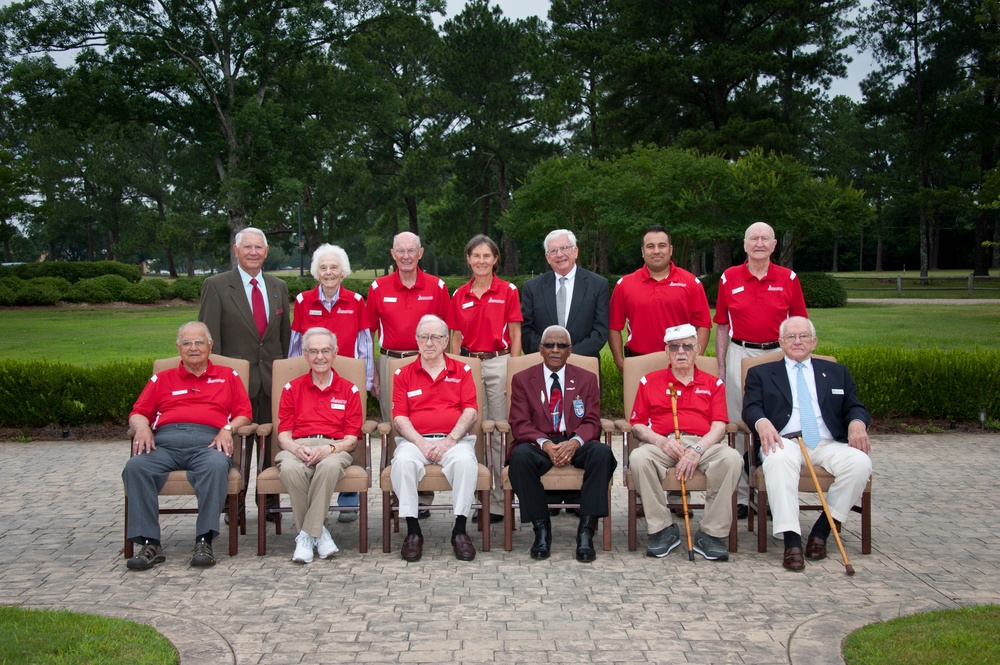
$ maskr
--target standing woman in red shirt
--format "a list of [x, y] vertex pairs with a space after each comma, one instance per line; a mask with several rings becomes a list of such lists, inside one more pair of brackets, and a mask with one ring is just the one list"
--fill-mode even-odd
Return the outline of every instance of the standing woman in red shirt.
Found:
[[[507, 416], [505, 391], [507, 368], [507, 355], [520, 356], [522, 316], [518, 291], [514, 285], [498, 277], [499, 249], [496, 243], [486, 235], [479, 234], [473, 237], [466, 245], [465, 254], [473, 275], [470, 281], [456, 290], [450, 302], [447, 323], [452, 332], [450, 352], [481, 359], [485, 398], [483, 419], [505, 420]], [[491, 504], [502, 506], [502, 492], [500, 488], [500, 464], [494, 464], [494, 486]], [[499, 460], [499, 439], [492, 452], [494, 460]], [[502, 515], [491, 515], [491, 521], [502, 521]]]
[[[374, 361], [373, 344], [366, 304], [362, 296], [343, 287], [341, 282], [351, 274], [349, 259], [345, 250], [335, 245], [323, 244], [313, 252], [310, 272], [319, 283], [316, 288], [299, 294], [295, 300], [288, 357], [303, 356], [303, 334], [313, 327], [325, 328], [336, 335], [340, 354], [348, 357], [364, 359], [366, 369], [366, 389], [371, 391], [374, 373]], [[360, 495], [353, 493], [341, 493], [338, 497], [338, 506], [357, 506]], [[350, 522], [357, 519], [357, 512], [341, 511], [338, 522]]]

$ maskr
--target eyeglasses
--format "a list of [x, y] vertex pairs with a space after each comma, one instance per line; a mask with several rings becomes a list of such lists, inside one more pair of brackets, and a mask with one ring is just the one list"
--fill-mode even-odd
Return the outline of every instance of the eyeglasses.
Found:
[[334, 350], [330, 347], [319, 349], [308, 349], [304, 351], [304, 355], [308, 357], [314, 357], [331, 355]]
[[559, 343], [550, 342], [546, 343], [541, 343], [540, 346], [548, 350], [556, 348], [563, 350], [570, 348], [572, 345], [568, 343]]
[[782, 337], [782, 339], [788, 342], [792, 342], [797, 340], [802, 341], [808, 341], [814, 337], [811, 333], [801, 333], [799, 334], [787, 334]]
[[576, 247], [571, 245], [567, 245], [548, 249], [546, 252], [547, 255], [552, 256], [558, 255], [560, 253], [568, 253]]
[[667, 345], [668, 351], [676, 353], [683, 349], [684, 351], [689, 353], [694, 351], [695, 345], [691, 343], [673, 343]]
[[393, 248], [393, 252], [398, 255], [409, 256], [415, 256], [420, 252], [419, 248], [415, 248], [401, 249]]
[[185, 340], [180, 342], [180, 346], [183, 348], [188, 349], [192, 347], [199, 348], [203, 348], [207, 346], [209, 340], [201, 339], [196, 340]]
[[441, 342], [447, 339], [447, 335], [442, 335], [438, 334], [434, 335], [428, 334], [420, 334], [415, 337], [421, 343], [425, 343], [431, 341], [436, 344]]

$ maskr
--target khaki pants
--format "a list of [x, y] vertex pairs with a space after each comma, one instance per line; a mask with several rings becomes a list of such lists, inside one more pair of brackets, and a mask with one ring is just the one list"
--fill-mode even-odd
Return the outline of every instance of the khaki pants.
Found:
[[[321, 535], [324, 522], [331, 503], [331, 498], [337, 484], [343, 477], [346, 470], [353, 462], [352, 454], [345, 452], [341, 452], [329, 455], [313, 466], [308, 466], [291, 452], [282, 450], [276, 456], [280, 480], [289, 494], [297, 532], [304, 531], [315, 538]], [[311, 447], [329, 446], [329, 439], [296, 439], [295, 443]]]

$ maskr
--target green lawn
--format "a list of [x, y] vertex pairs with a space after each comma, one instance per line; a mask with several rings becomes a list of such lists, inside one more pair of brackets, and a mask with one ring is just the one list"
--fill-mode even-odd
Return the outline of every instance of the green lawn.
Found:
[[[173, 342], [176, 329], [183, 323], [197, 318], [197, 306], [162, 307], [53, 307], [0, 309], [0, 358], [36, 359], [92, 366], [129, 358], [153, 358], [175, 353]], [[821, 352], [835, 353], [840, 347], [864, 345], [936, 348], [1000, 348], [1000, 307], [989, 305], [968, 305], [952, 306], [929, 304], [915, 305], [852, 304], [844, 308], [811, 310], [811, 315], [818, 330]], [[714, 356], [714, 340], [709, 347]]]

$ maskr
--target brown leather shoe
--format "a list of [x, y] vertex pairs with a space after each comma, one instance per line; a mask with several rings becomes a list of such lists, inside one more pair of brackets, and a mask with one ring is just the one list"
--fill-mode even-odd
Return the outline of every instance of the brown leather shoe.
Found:
[[783, 560], [783, 567], [792, 571], [800, 571], [804, 570], [803, 550], [798, 547], [793, 547], [785, 550]]
[[812, 560], [819, 560], [827, 558], [826, 541], [814, 535], [810, 535], [808, 538], [804, 554], [805, 558]]
[[410, 534], [405, 537], [401, 552], [402, 559], [411, 562], [415, 562], [420, 560], [422, 556], [423, 537], [419, 534]]
[[472, 561], [476, 555], [476, 550], [469, 536], [465, 533], [454, 535], [451, 541], [457, 559], [463, 561]]

